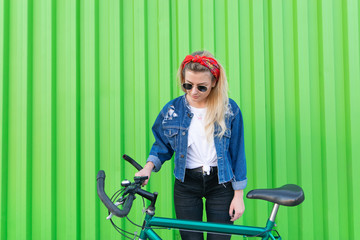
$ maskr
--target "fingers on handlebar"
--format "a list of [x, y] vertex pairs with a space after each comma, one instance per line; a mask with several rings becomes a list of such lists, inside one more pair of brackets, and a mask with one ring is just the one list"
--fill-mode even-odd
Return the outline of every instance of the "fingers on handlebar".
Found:
[[146, 168], [144, 168], [144, 169], [136, 173], [135, 172], [135, 177], [146, 177], [148, 178], [144, 180], [142, 186], [143, 184], [143, 186], [147, 184], [151, 175], [151, 171], [150, 171]]

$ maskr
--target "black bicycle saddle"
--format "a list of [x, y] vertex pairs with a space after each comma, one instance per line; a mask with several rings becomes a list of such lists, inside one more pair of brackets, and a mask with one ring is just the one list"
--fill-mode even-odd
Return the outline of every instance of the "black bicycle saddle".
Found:
[[300, 204], [304, 201], [305, 198], [303, 190], [300, 186], [293, 184], [288, 184], [279, 188], [269, 189], [256, 189], [252, 190], [248, 193], [246, 197], [250, 199], [260, 199], [286, 206], [296, 206]]

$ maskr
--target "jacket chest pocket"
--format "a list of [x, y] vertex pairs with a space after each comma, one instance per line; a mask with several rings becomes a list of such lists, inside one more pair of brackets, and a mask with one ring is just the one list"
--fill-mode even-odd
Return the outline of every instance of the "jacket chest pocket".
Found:
[[179, 140], [179, 134], [178, 136], [179, 130], [180, 129], [171, 128], [167, 128], [169, 129], [164, 129], [164, 134], [168, 140], [169, 143], [174, 151], [176, 151]]

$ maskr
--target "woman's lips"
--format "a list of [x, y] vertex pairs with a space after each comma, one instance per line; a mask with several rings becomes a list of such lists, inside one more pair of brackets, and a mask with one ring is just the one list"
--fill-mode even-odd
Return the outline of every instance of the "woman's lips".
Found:
[[192, 98], [197, 99], [200, 97], [198, 96], [194, 96], [193, 94]]

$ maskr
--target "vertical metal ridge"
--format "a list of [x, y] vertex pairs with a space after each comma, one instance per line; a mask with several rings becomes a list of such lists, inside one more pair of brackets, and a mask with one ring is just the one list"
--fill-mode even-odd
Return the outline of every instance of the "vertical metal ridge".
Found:
[[[125, 151], [125, 96], [125, 91], [124, 84], [125, 80], [124, 73], [124, 64], [125, 66], [124, 59], [124, 30], [125, 26], [124, 21], [124, 1], [120, 1], [119, 8], [119, 15], [120, 13], [119, 22], [120, 30], [119, 32], [120, 36], [119, 59], [120, 63], [119, 67], [120, 71], [120, 90], [119, 88], [120, 100], [120, 149], [121, 154], [125, 154], [124, 149]], [[125, 176], [125, 172], [126, 172], [124, 167], [122, 167], [120, 172], [121, 176]], [[125, 222], [122, 222], [120, 227], [124, 228], [125, 226]], [[124, 166], [123, 164], [120, 166]]]
[[[358, 41], [357, 49], [358, 47], [357, 58], [359, 64], [360, 50], [360, 43], [359, 39], [360, 31], [360, 5], [359, 1], [354, 1], [354, 5], [357, 2], [357, 27], [358, 25], [357, 34], [356, 33]], [[352, 233], [355, 237], [358, 233], [360, 233], [360, 229], [355, 227], [355, 226], [359, 226], [360, 220], [360, 212], [357, 213], [353, 215], [353, 224], [354, 228]], [[356, 191], [354, 187], [352, 190], [353, 198], [353, 205], [352, 203], [353, 209], [358, 209], [355, 205], [356, 199], [360, 199], [360, 191], [358, 190]], [[351, 149], [351, 156], [353, 161], [355, 161], [356, 157], [356, 156], [360, 156], [359, 151], [358, 152], [353, 154], [354, 149]], [[356, 139], [360, 139], [356, 137], [355, 142], [350, 141], [351, 145], [356, 145]], [[360, 78], [360, 72], [358, 69], [358, 81]], [[357, 84], [358, 88], [359, 86], [359, 81]], [[357, 114], [358, 120], [359, 118], [359, 114]], [[359, 182], [355, 180], [351, 182]], [[349, 87], [352, 89], [353, 85]], [[353, 174], [353, 180], [355, 174]], [[356, 113], [354, 110], [355, 114], [353, 115], [356, 115]], [[353, 139], [351, 136], [351, 140]], [[356, 112], [359, 113], [359, 112], [360, 111]], [[351, 112], [350, 115], [352, 115]], [[355, 169], [357, 168], [352, 168]], [[355, 195], [354, 193], [355, 190]], [[359, 131], [356, 132], [360, 131], [358, 128]]]
[[272, 57], [270, 50], [272, 50], [272, 46], [270, 43], [271, 38], [270, 31], [271, 26], [270, 22], [272, 17], [271, 12], [271, 5], [267, 0], [264, 4], [264, 21], [268, 20], [264, 25], [264, 40], [268, 42], [265, 46], [265, 76], [264, 74], [265, 80], [265, 110], [266, 122], [265, 120], [266, 128], [265, 126], [266, 131], [265, 136], [266, 134], [266, 140], [267, 146], [266, 144], [267, 167], [268, 171], [267, 172], [267, 177], [268, 187], [274, 186], [273, 167], [274, 162], [272, 155], [273, 154], [272, 147], [273, 142], [272, 137], [272, 108], [271, 104], [272, 96], [272, 79], [270, 67], [271, 67], [270, 60]]
[[[176, 35], [178, 31], [177, 24], [177, 15], [176, 4], [173, 5], [173, 1], [169, 0], [169, 52], [169, 56], [170, 64], [169, 62], [170, 69], [169, 73], [170, 75], [169, 79], [170, 83], [170, 97], [171, 99], [175, 98], [175, 94], [174, 89], [176, 89], [177, 85], [177, 72], [175, 67], [177, 56], [178, 58], [177, 47], [174, 52], [174, 45], [176, 48], [176, 43], [173, 42], [177, 40], [177, 35], [173, 38], [173, 34], [172, 33], [175, 27], [175, 29]], [[171, 217], [176, 218], [176, 214], [173, 208]], [[177, 234], [174, 230], [171, 238], [176, 239], [176, 234]], [[174, 165], [174, 161], [172, 161], [171, 163], [171, 167], [173, 170], [175, 163]], [[173, 19], [174, 13], [173, 15], [173, 11], [175, 11], [175, 19]]]
[[347, 55], [349, 59], [348, 64], [349, 77], [348, 82], [349, 99], [350, 103], [347, 107], [349, 108], [345, 114], [349, 114], [346, 125], [348, 125], [346, 130], [347, 132], [347, 153], [348, 161], [352, 164], [348, 167], [351, 173], [349, 181], [350, 185], [352, 185], [349, 198], [350, 200], [349, 204], [350, 208], [349, 211], [351, 215], [351, 228], [352, 232], [348, 235], [354, 238], [360, 234], [360, 211], [357, 205], [360, 199], [360, 189], [353, 186], [360, 181], [360, 177], [358, 171], [360, 165], [358, 160], [360, 155], [359, 145], [360, 139], [360, 128], [358, 124], [360, 117], [360, 110], [357, 103], [359, 102], [360, 76], [360, 72], [359, 68], [360, 64], [360, 43], [359, 39], [360, 29], [360, 5], [358, 0], [349, 0], [347, 2], [348, 16], [348, 44], [349, 42]]
[[51, 187], [52, 210], [51, 215], [52, 227], [51, 231], [52, 239], [57, 239], [57, 85], [57, 23], [57, 0], [52, 0], [51, 5], [51, 68], [51, 181], [52, 189]]
[[[157, 50], [156, 54], [157, 58], [156, 60], [157, 64], [157, 68], [158, 76], [161, 76], [160, 69], [160, 56], [161, 58], [160, 49], [160, 31], [159, 24], [157, 24], [156, 29], [156, 39], [158, 40], [157, 43]], [[156, 0], [156, 11], [157, 15], [156, 16], [157, 22], [159, 22], [159, 13], [160, 15], [159, 6], [159, 0]], [[158, 84], [158, 89], [161, 89], [161, 82], [159, 78], [157, 82], [156, 80], [157, 86]], [[161, 105], [160, 102], [159, 100], [159, 105]], [[162, 105], [161, 107], [163, 107]]]
[[201, 50], [204, 50], [204, 32], [203, 13], [204, 12], [203, 5], [203, 0], [200, 0], [200, 29], [202, 30], [201, 33], [200, 37], [201, 37], [200, 44], [201, 46], [200, 45]]
[[[226, 65], [225, 63], [226, 68], [225, 70], [227, 74], [226, 73], [227, 78], [228, 78], [230, 71], [229, 56], [228, 51], [229, 53], [229, 35], [228, 30], [229, 32], [228, 25], [228, 13], [227, 15], [228, 7], [228, 1], [226, 0], [224, 0], [224, 8], [225, 28], [225, 57]], [[225, 68], [224, 66], [224, 62], [223, 65], [224, 69]], [[227, 79], [228, 81], [230, 80], [228, 79]]]
[[[124, 81], [125, 83], [124, 70], [124, 30], [125, 26], [124, 21], [124, 1], [120, 1], [119, 8], [119, 12], [120, 16], [119, 20], [120, 32], [119, 30], [120, 38], [120, 44], [119, 51], [120, 57], [119, 59], [120, 63], [119, 67], [120, 71], [120, 87], [119, 91], [120, 97], [120, 146], [121, 154], [125, 154], [124, 149], [125, 151], [125, 108], [125, 96]], [[125, 176], [125, 172], [126, 172], [124, 167], [122, 167], [120, 172], [121, 176]], [[125, 222], [121, 222], [121, 227], [124, 228], [125, 226]]]
[[[124, 74], [124, 27], [125, 29], [124, 22], [124, 1], [120, 1], [120, 19], [119, 17], [120, 25], [120, 32], [119, 30], [120, 38], [120, 67], [119, 65], [120, 71], [120, 117], [121, 115], [120, 122], [120, 148], [123, 152], [125, 148], [125, 133], [124, 135], [125, 123], [124, 119], [125, 117], [125, 111], [124, 107], [125, 103], [124, 104], [125, 99], [124, 95], [125, 95], [124, 83], [125, 79]], [[126, 169], [122, 168], [121, 175], [122, 176], [124, 176], [125, 170]]]
[[[174, 63], [177, 63], [179, 58], [179, 40], [178, 42], [179, 36], [179, 19], [178, 6], [179, 5], [175, 4], [175, 11], [176, 15], [175, 20], [175, 24], [176, 28], [175, 26], [176, 32], [175, 39], [177, 40], [175, 45], [176, 57], [176, 62]], [[177, 1], [176, 2], [177, 4]]]
[[[254, 74], [254, 27], [253, 20], [254, 16], [253, 11], [253, 4], [252, 0], [249, 4], [249, 9], [250, 15], [249, 13], [250, 37], [250, 67], [251, 87], [251, 106], [254, 106], [255, 106], [255, 95]], [[256, 132], [254, 121], [255, 123], [255, 111], [254, 107], [252, 107], [251, 110], [252, 128], [251, 133], [252, 131], [252, 143], [253, 149], [252, 147], [253, 152], [252, 153], [253, 159], [256, 159], [256, 136], [255, 132]], [[253, 169], [255, 170], [256, 168], [256, 163], [257, 162], [253, 161]], [[254, 179], [258, 179], [256, 177], [256, 171], [253, 171], [252, 174], [254, 174]], [[257, 186], [257, 185], [256, 181], [253, 186]], [[256, 212], [256, 208], [255, 211], [255, 215], [257, 215]]]
[[[302, 1], [296, 0], [297, 8], [296, 12], [297, 16], [296, 18], [298, 28], [297, 31], [297, 53], [298, 58], [297, 73], [298, 78], [299, 106], [298, 117], [299, 125], [297, 134], [299, 141], [298, 151], [301, 170], [298, 180], [305, 192], [305, 196], [311, 196], [307, 205], [299, 209], [299, 220], [301, 226], [299, 230], [302, 238], [311, 238], [314, 234], [314, 220], [315, 216], [314, 209], [314, 199], [316, 199], [313, 193], [314, 186], [312, 182], [314, 178], [309, 170], [311, 169], [312, 163], [311, 159], [313, 146], [315, 148], [312, 140], [311, 125], [311, 71], [310, 63], [311, 54], [309, 49], [311, 48], [309, 22], [313, 23], [309, 18], [309, 5], [308, 1]], [[305, 15], [305, 21], [301, 20]], [[307, 212], [310, 214], [303, 214]]]
[[190, 5], [191, 0], [188, 0], [188, 5], [187, 3], [188, 9], [188, 14], [189, 18], [188, 25], [189, 39], [188, 37], [189, 46], [189, 50], [188, 48], [189, 53], [188, 54], [192, 53], [194, 51], [192, 47], [192, 40], [191, 42], [192, 36], [192, 24], [191, 26], [192, 22], [191, 9], [191, 3]]
[[[293, 37], [294, 41], [293, 45], [294, 47], [294, 77], [295, 85], [294, 83], [295, 109], [295, 119], [296, 125], [295, 123], [296, 129], [295, 128], [296, 134], [296, 145], [295, 143], [296, 152], [297, 160], [296, 158], [298, 168], [299, 170], [297, 171], [301, 171], [301, 166], [300, 168], [301, 163], [299, 157], [298, 159], [299, 155], [300, 149], [299, 151], [300, 142], [299, 138], [300, 134], [300, 122], [299, 118], [300, 114], [299, 99], [300, 98], [299, 93], [299, 54], [298, 50], [299, 46], [298, 41], [298, 29], [297, 24], [298, 26], [297, 15], [297, 0], [294, 0], [292, 8], [293, 14]], [[300, 184], [301, 180], [301, 172], [298, 172], [297, 176], [297, 180]]]
[[[346, 150], [348, 165], [348, 188], [349, 224], [349, 237], [353, 239], [360, 233], [359, 227], [359, 212], [355, 211], [359, 208], [356, 205], [360, 196], [358, 188], [354, 187], [354, 183], [359, 182], [355, 179], [359, 179], [358, 174], [358, 167], [356, 164], [359, 151], [354, 149], [356, 138], [359, 132], [359, 128], [356, 127], [357, 123], [355, 116], [360, 116], [359, 113], [357, 104], [351, 104], [356, 98], [359, 99], [356, 95], [360, 85], [359, 79], [360, 79], [359, 63], [360, 51], [359, 37], [360, 29], [360, 5], [358, 1], [347, 1], [346, 3], [347, 15], [343, 14], [346, 18], [346, 43], [344, 52], [346, 61], [343, 62], [346, 64], [345, 87], [345, 101], [346, 109], [345, 107], [346, 131]], [[345, 12], [345, 6], [343, 8]]]
[[[95, 19], [94, 17], [95, 25], [95, 67], [94, 71], [95, 71], [95, 100], [95, 130], [94, 128], [95, 134], [95, 172], [94, 177], [96, 176], [97, 172], [100, 168], [100, 115], [99, 90], [100, 73], [99, 64], [99, 7], [99, 0], [94, 0], [95, 8]], [[100, 201], [97, 196], [96, 192], [94, 197], [96, 202], [95, 207], [95, 218], [96, 228], [95, 235], [96, 233], [95, 239], [99, 240], [100, 238]]]
[[77, 239], [81, 239], [81, 224], [82, 220], [81, 207], [81, 119], [81, 83], [80, 85], [81, 77], [81, 37], [80, 32], [81, 34], [80, 23], [81, 15], [80, 6], [80, 0], [76, 0], [76, 171], [75, 169], [76, 174], [75, 179], [76, 177], [76, 228], [77, 234], [76, 232]]
[[[144, 53], [145, 57], [144, 62], [144, 74], [145, 80], [144, 78], [145, 84], [145, 103], [149, 103], [149, 68], [148, 66], [149, 62], [149, 58], [148, 45], [146, 39], [148, 39], [148, 25], [146, 24], [148, 21], [148, 13], [147, 8], [148, 10], [147, 4], [148, 6], [148, 0], [144, 0], [144, 39], [145, 37], [144, 46]], [[145, 123], [144, 121], [145, 129], [145, 149], [146, 153], [145, 154], [149, 153], [150, 149], [149, 142], [150, 129], [149, 128], [149, 106], [145, 106]], [[157, 0], [157, 4], [158, 6], [158, 2]]]
[[1, 226], [1, 239], [7, 239], [7, 235], [8, 225], [6, 220], [8, 215], [8, 156], [9, 152], [8, 141], [8, 128], [9, 124], [8, 120], [9, 110], [9, 65], [10, 33], [10, 0], [4, 0], [4, 29], [3, 52], [3, 95], [2, 136], [2, 141], [1, 180], [1, 216], [2, 221]]
[[[240, 12], [240, 8], [241, 4], [239, 1], [237, 10], [238, 18], [237, 18], [239, 29], [238, 34], [239, 44], [239, 48], [238, 52], [239, 56], [239, 63], [237, 67], [239, 68], [239, 82], [240, 80], [239, 88], [239, 92], [240, 94], [242, 93], [241, 89], [242, 84], [241, 84], [243, 79], [242, 78], [241, 70], [242, 58], [240, 57], [241, 55], [242, 50], [241, 47], [241, 27]], [[241, 108], [243, 103], [242, 100], [241, 96], [240, 96], [239, 101], [240, 108]]]
[[[314, 196], [312, 204], [314, 205], [314, 209], [317, 209], [317, 214], [313, 214], [313, 222], [317, 223], [317, 232], [323, 237], [325, 229], [323, 220], [324, 216], [324, 209], [320, 203], [324, 197], [322, 189], [323, 189], [323, 182], [322, 153], [321, 125], [322, 123], [320, 118], [321, 114], [320, 91], [320, 85], [319, 78], [320, 74], [319, 65], [319, 56], [321, 44], [319, 37], [319, 18], [318, 14], [319, 10], [319, 3], [310, 0], [308, 2], [309, 20], [308, 24], [309, 32], [309, 75], [310, 79], [309, 84], [311, 106], [310, 107], [310, 130], [312, 131], [311, 138], [312, 148], [311, 157], [318, 160], [311, 163], [312, 168], [311, 170], [313, 178], [311, 183], [317, 191], [313, 190], [311, 194]], [[315, 238], [319, 235], [313, 232], [312, 236]]]
[[[348, 167], [347, 162], [349, 162], [346, 151], [346, 118], [345, 120], [346, 111], [345, 81], [346, 69], [345, 48], [346, 42], [346, 25], [344, 29], [344, 18], [343, 14], [347, 14], [344, 8], [344, 1], [333, 1], [331, 17], [333, 24], [333, 51], [327, 50], [333, 54], [333, 58], [331, 62], [334, 64], [334, 72], [331, 86], [334, 88], [334, 98], [335, 114], [334, 115], [336, 134], [332, 139], [336, 139], [336, 147], [332, 151], [336, 152], [336, 159], [331, 161], [335, 167], [335, 179], [336, 185], [329, 187], [337, 192], [333, 198], [337, 202], [335, 211], [330, 211], [335, 213], [339, 217], [335, 217], [338, 221], [333, 225], [337, 226], [331, 228], [335, 236], [339, 236], [339, 238], [349, 239], [349, 227], [350, 229], [349, 215], [349, 211], [342, 211], [342, 209], [349, 209], [348, 175]], [[328, 198], [333, 194], [331, 192]]]
[[27, 139], [26, 160], [27, 164], [26, 173], [26, 220], [26, 239], [32, 239], [32, 196], [33, 192], [32, 187], [32, 179], [33, 161], [32, 157], [33, 151], [33, 98], [33, 0], [28, 0], [28, 24], [27, 29], [28, 33], [27, 50], [27, 103], [27, 120], [26, 135]]
[[214, 53], [213, 53], [216, 57], [217, 51], [216, 45], [217, 47], [216, 40], [216, 15], [217, 17], [216, 12], [216, 3], [215, 5], [216, 0], [213, 0], [213, 14], [214, 18], [213, 18], [214, 34]]
[[323, 73], [324, 69], [323, 56], [323, 32], [322, 9], [322, 0], [317, 1], [317, 18], [318, 22], [317, 26], [318, 32], [318, 51], [319, 63], [318, 61], [319, 69], [319, 92], [320, 114], [320, 129], [321, 137], [320, 141], [321, 147], [321, 162], [322, 168], [321, 177], [323, 185], [322, 191], [323, 201], [324, 203], [322, 207], [323, 208], [324, 220], [323, 224], [324, 238], [329, 240], [328, 216], [328, 203], [326, 198], [327, 194], [326, 167], [326, 148], [325, 127], [324, 96], [324, 78]]
[[344, 84], [344, 107], [345, 113], [344, 117], [345, 123], [345, 159], [347, 168], [346, 173], [346, 181], [347, 203], [348, 211], [346, 211], [348, 214], [348, 218], [347, 220], [349, 224], [347, 225], [348, 231], [347, 231], [349, 239], [355, 239], [354, 232], [353, 212], [354, 211], [353, 204], [353, 199], [352, 190], [354, 187], [352, 180], [352, 170], [351, 130], [351, 126], [350, 103], [351, 105], [350, 96], [349, 61], [349, 41], [348, 36], [349, 32], [348, 27], [348, 18], [347, 20], [348, 13], [347, 9], [348, 9], [347, 1], [342, 1], [342, 21], [343, 35], [342, 33], [343, 41], [343, 50]]
[[[131, 60], [132, 60], [129, 65], [131, 65], [130, 69], [132, 70], [130, 71], [129, 72], [131, 77], [133, 78], [131, 82], [127, 87], [131, 87], [127, 90], [132, 93], [131, 94], [131, 98], [129, 98], [129, 100], [131, 99], [132, 106], [135, 108], [137, 98], [135, 95], [136, 73], [136, 50], [135, 50], [137, 46], [136, 43], [135, 39], [136, 35], [136, 26], [135, 28], [136, 23], [135, 14], [136, 14], [135, 5], [135, 1], [131, 1], [131, 23], [130, 27], [131, 31], [131, 40], [133, 43], [131, 51], [132, 56]], [[135, 146], [136, 144], [135, 138], [136, 134], [136, 130], [138, 127], [135, 123], [136, 115], [136, 111], [135, 111], [128, 115], [131, 115], [130, 119], [132, 119], [131, 125], [127, 123], [127, 127], [130, 127], [132, 136], [128, 138], [128, 143], [129, 141], [130, 145]], [[132, 151], [134, 148], [129, 147]], [[135, 155], [134, 157], [136, 159], [137, 159]]]
[[339, 77], [338, 72], [342, 71], [339, 68], [343, 62], [340, 56], [337, 60], [337, 64], [335, 64], [335, 58], [338, 51], [341, 47], [342, 43], [337, 43], [337, 36], [341, 36], [341, 32], [335, 34], [335, 31], [341, 29], [337, 29], [337, 23], [339, 20], [337, 18], [337, 9], [340, 7], [335, 7], [335, 1], [331, 1], [329, 2], [323, 1], [322, 10], [322, 19], [323, 23], [322, 27], [322, 48], [323, 67], [322, 71], [323, 77], [322, 81], [324, 124], [324, 131], [322, 135], [325, 140], [324, 151], [326, 151], [324, 161], [325, 159], [325, 187], [324, 189], [326, 193], [324, 201], [327, 208], [327, 215], [328, 219], [327, 226], [329, 233], [329, 238], [335, 237], [340, 238], [340, 230], [343, 220], [339, 210], [339, 205], [341, 201], [341, 190], [339, 187], [339, 182], [342, 178], [339, 174], [339, 167], [344, 165], [339, 165], [338, 161], [341, 151], [339, 140], [342, 135], [339, 132], [339, 115], [343, 115], [342, 109], [338, 107], [342, 100], [338, 95], [338, 89], [341, 88], [342, 80], [336, 82], [335, 80]]
[[[302, 185], [301, 177], [302, 173], [301, 148], [301, 142], [300, 138], [301, 134], [300, 127], [300, 107], [299, 72], [299, 59], [298, 26], [298, 11], [297, 4], [298, 0], [294, 0], [292, 8], [293, 14], [293, 33], [294, 45], [293, 43], [294, 49], [294, 81], [295, 109], [295, 150], [296, 160], [295, 158], [297, 171], [296, 182]], [[303, 226], [303, 217], [301, 208], [297, 208], [298, 219], [297, 225]], [[298, 239], [302, 239], [304, 234], [299, 228], [297, 234]]]
[[[136, 53], [135, 48], [137, 47], [135, 41], [135, 20], [136, 22], [135, 15], [135, 3], [133, 0], [131, 4], [132, 9], [132, 13], [131, 15], [132, 17], [131, 22], [132, 36], [132, 40], [134, 44], [132, 50], [132, 63], [131, 61], [132, 69], [131, 75], [135, 80], [136, 72], [136, 66], [135, 68], [136, 63], [136, 59], [135, 55]], [[135, 129], [138, 127], [135, 125], [135, 121], [134, 121], [133, 122], [132, 129], [134, 129], [133, 133], [135, 136]], [[135, 94], [133, 94], [132, 95], [132, 102], [134, 103], [136, 102], [136, 98]], [[135, 85], [135, 81], [130, 82], [134, 85], [132, 87], [131, 89], [133, 92], [134, 93]], [[135, 110], [132, 114], [134, 120], [136, 119], [136, 113]], [[133, 137], [132, 140], [133, 140], [132, 145], [134, 145], [134, 147], [136, 143], [135, 141], [135, 137]], [[135, 105], [136, 104], [132, 105], [135, 106]]]
[[172, 15], [173, 17], [172, 10], [173, 12], [172, 2], [173, 2], [172, 0], [168, 0], [169, 4], [169, 54], [170, 54], [169, 58], [170, 64], [169, 62], [170, 70], [170, 75], [169, 79], [170, 83], [170, 98], [173, 99], [174, 97], [174, 79], [176, 79], [176, 77], [173, 70], [174, 63], [173, 60], [173, 39], [172, 35], [173, 23]]
[[[279, 180], [284, 180], [289, 178], [288, 169], [289, 171], [289, 165], [286, 161], [288, 154], [288, 141], [289, 141], [287, 132], [289, 123], [288, 125], [286, 117], [290, 114], [287, 108], [287, 97], [286, 92], [287, 88], [286, 81], [286, 52], [285, 35], [284, 6], [278, 6], [279, 2], [275, 1], [273, 10], [277, 12], [276, 8], [280, 8], [278, 16], [273, 19], [272, 18], [275, 33], [272, 37], [275, 55], [273, 54], [275, 64], [274, 65], [274, 75], [273, 79], [274, 83], [274, 99], [275, 103], [274, 108], [274, 115], [275, 119], [274, 132], [275, 137], [274, 142], [274, 155], [275, 165], [281, 174], [274, 173], [275, 179], [275, 185], [280, 184]], [[282, 47], [276, 40], [282, 40]], [[284, 122], [284, 127], [277, 123]], [[279, 149], [284, 148], [284, 153]], [[288, 213], [283, 214], [288, 218]], [[280, 57], [276, 58], [278, 54]]]
[[[274, 175], [275, 177], [277, 172], [276, 170], [275, 153], [274, 149], [275, 145], [275, 133], [274, 129], [275, 115], [274, 89], [274, 68], [272, 63], [273, 57], [274, 59], [273, 40], [273, 24], [272, 20], [273, 16], [272, 11], [272, 1], [269, 1], [268, 8], [268, 15], [269, 37], [268, 42], [269, 40], [269, 79], [270, 85], [269, 83], [270, 89], [269, 88], [270, 96], [270, 121], [269, 119], [271, 128], [270, 132], [271, 136], [271, 141], [270, 145], [272, 150], [270, 159], [271, 163], [270, 162], [273, 177]], [[272, 178], [271, 186], [275, 188], [275, 178]]]
[[[296, 128], [295, 110], [295, 78], [289, 70], [290, 69], [294, 70], [295, 59], [293, 54], [294, 42], [294, 34], [291, 34], [293, 25], [287, 23], [293, 23], [293, 9], [289, 6], [293, 5], [293, 1], [287, 1], [287, 2], [277, 7], [281, 8], [279, 18], [281, 22], [279, 29], [278, 35], [281, 41], [283, 48], [280, 52], [281, 59], [278, 68], [281, 81], [276, 85], [279, 90], [280, 95], [278, 103], [284, 109], [281, 112], [280, 119], [284, 121], [283, 130], [278, 124], [275, 130], [283, 135], [282, 139], [277, 139], [277, 144], [281, 143], [282, 146], [277, 145], [276, 149], [276, 153], [280, 163], [277, 165], [283, 173], [276, 176], [277, 182], [279, 185], [283, 182], [292, 182], [297, 180], [297, 171], [294, 171], [294, 166], [297, 162], [297, 156], [295, 156], [296, 146], [296, 138], [294, 135], [294, 131]], [[298, 224], [297, 211], [292, 215], [286, 213], [282, 216], [289, 222], [283, 227], [285, 234], [294, 235], [293, 239], [298, 240], [298, 229], [292, 229], [293, 226]], [[284, 154], [279, 153], [282, 147], [284, 150]]]

